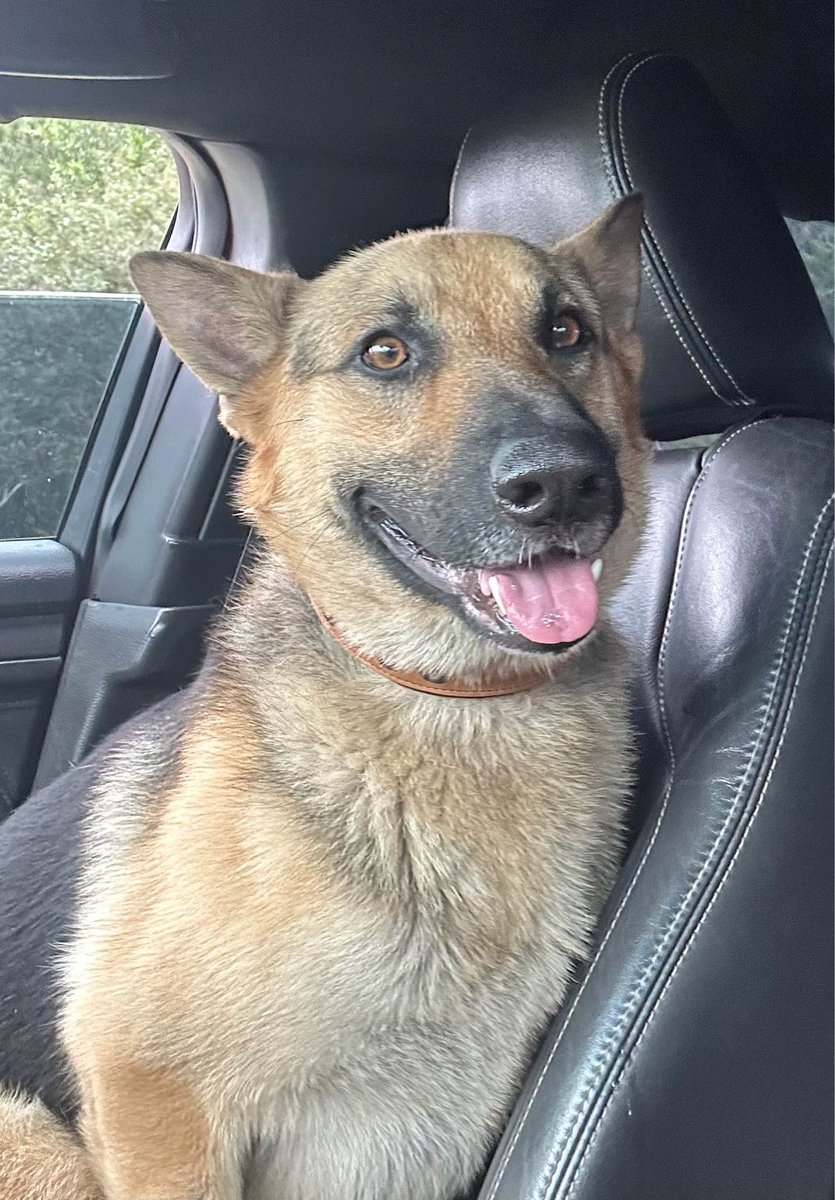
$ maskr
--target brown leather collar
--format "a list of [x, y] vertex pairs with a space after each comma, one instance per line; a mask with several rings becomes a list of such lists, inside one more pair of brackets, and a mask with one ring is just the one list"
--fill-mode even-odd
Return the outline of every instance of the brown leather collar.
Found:
[[511, 680], [488, 679], [479, 685], [472, 685], [459, 680], [433, 680], [416, 671], [401, 671], [387, 666], [372, 656], [364, 653], [351, 645], [334, 623], [320, 608], [311, 597], [311, 605], [325, 630], [359, 663], [383, 677], [409, 690], [449, 698], [484, 699], [505, 696], [525, 692], [548, 682], [549, 676], [540, 670], [531, 670]]

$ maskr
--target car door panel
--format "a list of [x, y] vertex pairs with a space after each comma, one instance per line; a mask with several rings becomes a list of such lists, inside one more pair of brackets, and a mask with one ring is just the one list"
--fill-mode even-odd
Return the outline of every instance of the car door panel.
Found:
[[51, 539], [32, 539], [0, 542], [0, 819], [26, 794], [34, 772], [41, 741], [58, 679], [78, 586], [79, 570], [77, 557], [66, 547]]
[[[125, 671], [125, 657], [143, 639], [135, 630], [145, 624], [153, 633], [148, 643], [152, 648], [177, 619], [139, 611], [127, 619], [130, 603], [116, 606], [124, 636], [104, 638], [96, 618], [99, 609], [86, 613], [96, 573], [106, 561], [131, 496], [132, 484], [114, 498], [115, 483], [126, 478], [122, 467], [126, 460], [135, 477], [143, 462], [179, 366], [171, 351], [162, 343], [151, 316], [139, 308], [135, 299], [120, 299], [127, 328], [106, 386], [55, 538], [19, 538], [0, 541], [0, 820], [30, 792], [51, 729], [63, 729], [58, 744], [81, 745], [74, 723], [63, 728], [62, 712], [67, 705], [78, 715], [96, 693], [94, 672], [106, 673], [110, 656], [115, 674]], [[188, 160], [207, 180], [212, 173], [184, 141], [170, 138], [181, 182], [181, 201], [166, 242], [171, 248], [188, 249], [194, 244], [196, 191]], [[106, 707], [117, 724], [123, 710], [108, 690], [103, 704], [94, 705], [80, 726], [95, 733], [105, 725], [102, 713]], [[75, 340], [81, 342], [92, 323], [89, 312], [114, 301], [80, 297], [87, 318], [75, 320]], [[175, 653], [164, 685], [157, 679], [144, 690], [135, 682], [133, 691], [140, 706], [154, 686], [172, 688], [180, 659]], [[79, 368], [90, 359], [84, 347], [67, 338], [66, 355]], [[58, 311], [74, 302], [69, 296], [59, 303], [48, 297], [43, 302]], [[222, 248], [226, 225], [208, 250]], [[33, 337], [32, 354], [38, 356], [43, 338]], [[80, 688], [78, 701], [71, 697], [70, 681]], [[50, 368], [61, 346], [49, 348]], [[183, 662], [190, 662], [195, 651], [184, 652]], [[56, 468], [66, 469], [66, 463], [57, 457]], [[91, 637], [90, 653], [84, 652], [87, 636]], [[77, 648], [81, 651], [78, 663], [72, 662]], [[63, 761], [52, 752], [49, 762]]]
[[[35, 783], [39, 788], [79, 761], [106, 733], [139, 710], [186, 683], [200, 663], [208, 622], [222, 601], [238, 565], [248, 530], [232, 513], [229, 497], [239, 448], [218, 422], [215, 397], [179, 363], [167, 343], [156, 340], [137, 405], [115, 461], [102, 454], [102, 468], [110, 468], [109, 486], [102, 497], [88, 557], [89, 571], [44, 743]], [[209, 157], [198, 146], [175, 139], [181, 160], [188, 163], [188, 183], [194, 210], [191, 245], [200, 253], [221, 254], [227, 237], [228, 217], [225, 194]], [[153, 328], [149, 314], [143, 312], [139, 323]]]

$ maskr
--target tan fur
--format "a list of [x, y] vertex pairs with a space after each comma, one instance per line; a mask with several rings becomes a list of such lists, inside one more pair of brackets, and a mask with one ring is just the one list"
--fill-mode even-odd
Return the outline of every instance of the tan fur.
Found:
[[192, 1089], [176, 1075], [163, 1069], [141, 1067], [132, 1056], [126, 1060], [114, 1056], [96, 1064], [100, 1069], [85, 1071], [83, 1048], [76, 1059], [85, 1099], [84, 1135], [105, 1196], [146, 1197], [150, 1200], [168, 1200], [172, 1196], [218, 1200], [227, 1195], [222, 1166], [214, 1152], [209, 1119], [196, 1100]]
[[0, 1196], [5, 1200], [101, 1200], [101, 1194], [81, 1143], [38, 1101], [0, 1090]]
[[[528, 320], [548, 267], [546, 255], [511, 239], [438, 232], [405, 236], [364, 252], [310, 284], [256, 284], [281, 315], [261, 350], [245, 349], [250, 368], [231, 365], [169, 313], [162, 323], [181, 355], [198, 362], [209, 384], [236, 388], [225, 409], [254, 447], [240, 490], [243, 506], [268, 545], [247, 587], [220, 627], [177, 746], [126, 745], [114, 757], [90, 808], [85, 890], [67, 966], [63, 1035], [82, 1095], [84, 1139], [108, 1200], [449, 1200], [468, 1185], [502, 1126], [537, 1035], [567, 987], [573, 958], [582, 956], [619, 859], [622, 804], [632, 767], [625, 695], [626, 658], [605, 618], [605, 604], [628, 570], [642, 528], [646, 447], [636, 422], [639, 347], [627, 325], [605, 331], [612, 345], [591, 367], [575, 366], [572, 383], [603, 430], [620, 438], [618, 465], [629, 505], [621, 525], [604, 550], [603, 614], [594, 637], [552, 666], [543, 658], [541, 689], [489, 701], [456, 701], [407, 692], [359, 667], [319, 626], [304, 593], [314, 594], [356, 645], [394, 665], [466, 677], [530, 669], [532, 656], [495, 647], [446, 608], [398, 584], [336, 513], [334, 483], [345, 463], [387, 459], [434, 485], [475, 422], [480, 398], [495, 380], [545, 389], [554, 370], [532, 343]], [[410, 386], [406, 400], [381, 400], [371, 382], [339, 374], [346, 348], [408, 287], [408, 300], [444, 337], [444, 365], [438, 377]], [[41, 1192], [20, 1185], [8, 1200], [93, 1197], [74, 1143], [54, 1133], [56, 1186]], [[559, 258], [572, 303], [597, 304], [593, 249], [578, 240]], [[27, 1130], [18, 1143], [41, 1164], [40, 1133]], [[152, 269], [137, 274], [153, 292]]]
[[[324, 377], [314, 393], [294, 369], [289, 337], [267, 368], [237, 399], [235, 421], [259, 420], [258, 432], [249, 431], [256, 448], [240, 489], [243, 512], [279, 544], [299, 583], [351, 632], [356, 646], [398, 667], [417, 668], [429, 674], [522, 670], [522, 666], [486, 645], [440, 606], [413, 598], [412, 607], [422, 606], [421, 620], [401, 621], [401, 598], [374, 555], [359, 549], [333, 521], [329, 478], [341, 460], [359, 457], [368, 447], [415, 461], [422, 478], [432, 482], [441, 476], [456, 435], [471, 416], [486, 385], [498, 378], [547, 386], [554, 376], [519, 317], [531, 309], [543, 268], [525, 244], [503, 237], [432, 232], [413, 235], [374, 247], [309, 284], [303, 315], [305, 341], [322, 347], [319, 360], [325, 368], [334, 366], [362, 327], [362, 320], [337, 315], [358, 310], [366, 318], [383, 296], [400, 291], [402, 274], [409, 280], [409, 296], [442, 328], [449, 360], [440, 378], [410, 388], [408, 411], [380, 404], [371, 381], [346, 388], [339, 376]], [[628, 436], [618, 462], [630, 503], [622, 528], [606, 549], [603, 594], [607, 599], [622, 583], [644, 518], [643, 485], [645, 446], [637, 419], [637, 386], [641, 363], [640, 345], [631, 329], [613, 329], [611, 351], [585, 378], [582, 366], [572, 383], [605, 433], [616, 431], [626, 421]], [[596, 306], [582, 255], [594, 256], [578, 237], [568, 260], [566, 302]], [[351, 571], [334, 571], [350, 555]], [[303, 515], [296, 511], [300, 495], [306, 497]], [[316, 452], [319, 470], [310, 471], [312, 453]], [[341, 578], [350, 579], [350, 593], [339, 586]]]

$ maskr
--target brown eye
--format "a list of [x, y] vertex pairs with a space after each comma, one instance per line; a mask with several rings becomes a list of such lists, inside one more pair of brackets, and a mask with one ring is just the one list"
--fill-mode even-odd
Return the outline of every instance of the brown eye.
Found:
[[376, 370], [385, 371], [392, 370], [401, 366], [409, 359], [409, 350], [405, 343], [394, 335], [386, 334], [381, 334], [374, 337], [367, 345], [361, 355], [363, 363]]
[[551, 329], [551, 347], [556, 350], [572, 348], [580, 344], [584, 338], [584, 330], [578, 319], [570, 313], [560, 313], [554, 320]]

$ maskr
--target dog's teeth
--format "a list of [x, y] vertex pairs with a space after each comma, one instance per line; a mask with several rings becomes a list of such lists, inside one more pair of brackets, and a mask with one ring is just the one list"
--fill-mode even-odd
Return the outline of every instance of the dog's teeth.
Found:
[[602, 559], [599, 558], [594, 560], [591, 567], [592, 574], [595, 581], [599, 580], [602, 572], [603, 564]]
[[495, 576], [491, 576], [489, 582], [491, 593], [498, 609], [502, 616], [506, 616], [506, 612], [497, 580]]

